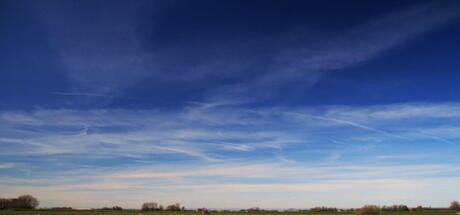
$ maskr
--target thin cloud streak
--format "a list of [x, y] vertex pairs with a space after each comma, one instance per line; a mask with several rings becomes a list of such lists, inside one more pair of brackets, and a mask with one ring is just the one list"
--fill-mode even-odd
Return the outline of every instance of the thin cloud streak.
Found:
[[[453, 131], [458, 130], [460, 103], [432, 103], [428, 104], [405, 104], [374, 106], [350, 106], [255, 108], [248, 109], [238, 105], [229, 106], [211, 105], [192, 105], [179, 110], [66, 110], [6, 111], [0, 113], [0, 146], [9, 148], [8, 152], [0, 152], [2, 159], [16, 160], [26, 156], [36, 162], [22, 161], [27, 163], [27, 175], [20, 169], [26, 166], [8, 166], [0, 171], [0, 186], [19, 192], [25, 185], [43, 196], [47, 193], [39, 187], [45, 186], [62, 195], [77, 192], [119, 192], [145, 190], [167, 200], [169, 195], [187, 192], [226, 194], [239, 196], [244, 193], [251, 195], [262, 192], [270, 193], [335, 192], [339, 194], [351, 187], [360, 187], [364, 190], [379, 183], [413, 191], [419, 189], [434, 189], [438, 186], [432, 181], [443, 180], [453, 183], [460, 169], [452, 164], [458, 162], [459, 147], [444, 142], [454, 143], [460, 139]], [[419, 154], [430, 152], [430, 160], [404, 156], [407, 150]], [[442, 143], [447, 146], [433, 148], [433, 141]], [[411, 187], [412, 182], [421, 180], [428, 180]], [[404, 114], [391, 114], [400, 109], [404, 109]], [[449, 114], [438, 112], [446, 109], [451, 110]], [[374, 181], [375, 184], [365, 184], [364, 181]], [[50, 206], [57, 199], [49, 199]], [[53, 178], [52, 182], [42, 178]], [[84, 163], [74, 162], [83, 159]], [[3, 168], [6, 162], [1, 160]], [[298, 191], [293, 187], [300, 187]]]
[[[206, 166], [189, 164], [179, 168], [168, 165], [161, 165], [154, 168], [147, 166], [140, 168], [110, 171], [93, 170], [74, 172], [61, 172], [58, 177], [54, 176], [45, 180], [40, 174], [28, 180], [11, 178], [1, 181], [16, 181], [17, 184], [0, 184], [0, 188], [6, 193], [11, 194], [27, 190], [45, 200], [43, 204], [51, 206], [59, 202], [60, 196], [66, 194], [76, 196], [71, 194], [85, 193], [92, 194], [90, 199], [96, 198], [100, 194], [123, 192], [125, 197], [137, 196], [141, 195], [140, 200], [153, 197], [157, 200], [165, 201], [170, 197], [175, 197], [181, 200], [181, 193], [187, 195], [182, 202], [193, 207], [199, 205], [188, 196], [193, 194], [207, 196], [221, 195], [242, 197], [246, 195], [263, 194], [290, 195], [297, 193], [301, 195], [313, 194], [318, 198], [336, 205], [336, 199], [321, 196], [325, 193], [335, 196], [342, 196], [352, 190], [367, 193], [371, 196], [382, 196], [373, 194], [380, 193], [384, 191], [393, 193], [411, 193], [423, 190], [427, 192], [446, 187], [458, 187], [458, 177], [443, 177], [441, 173], [458, 172], [458, 167], [446, 165], [420, 165], [352, 166], [328, 166], [320, 165], [316, 166], [304, 165], [286, 166], [271, 162], [264, 162], [257, 165], [243, 165], [239, 163]], [[282, 182], [270, 182], [256, 183], [246, 180], [253, 177], [263, 177], [276, 179], [286, 177]], [[123, 201], [125, 207], [137, 207], [138, 205]], [[118, 199], [109, 195], [106, 200], [116, 203]], [[315, 206], [293, 203], [295, 207]], [[76, 206], [81, 199], [77, 198], [74, 202]], [[214, 202], [204, 199], [207, 204]], [[220, 204], [213, 204], [216, 208]], [[271, 200], [269, 195], [266, 200]], [[274, 204], [278, 207], [283, 206]]]
[[0, 163], [0, 169], [7, 169], [14, 168], [16, 165], [12, 163]]
[[[244, 94], [258, 94], [258, 99], [264, 100], [267, 91], [276, 91], [277, 86], [301, 79], [306, 85], [313, 85], [327, 72], [353, 66], [377, 57], [389, 50], [428, 32], [438, 29], [460, 18], [459, 6], [455, 3], [421, 3], [402, 10], [388, 13], [359, 24], [346, 30], [338, 37], [312, 38], [308, 41], [289, 40], [292, 33], [279, 34], [270, 39], [246, 38], [253, 43], [262, 43], [285, 44], [281, 47], [272, 47], [263, 62], [264, 71], [252, 75], [249, 80], [241, 80], [238, 76], [256, 66], [238, 57], [241, 52], [230, 52], [222, 58], [201, 59], [188, 65], [181, 57], [191, 47], [172, 47], [148, 52], [137, 39], [146, 35], [137, 35], [145, 29], [139, 30], [141, 18], [138, 13], [139, 8], [152, 6], [147, 2], [140, 1], [121, 11], [108, 10], [99, 17], [101, 21], [88, 26], [81, 26], [86, 32], [83, 37], [82, 32], [64, 31], [60, 29], [67, 29], [59, 20], [58, 14], [52, 13], [42, 14], [40, 18], [48, 27], [52, 43], [60, 47], [60, 55], [66, 68], [66, 72], [74, 86], [72, 92], [57, 92], [52, 94], [67, 96], [105, 97], [112, 98], [114, 93], [119, 94], [139, 82], [146, 79], [155, 82], [189, 83], [191, 80], [196, 83], [215, 81], [216, 73], [237, 80], [231, 84], [215, 87], [203, 93], [206, 101], [234, 100], [244, 100], [250, 102], [254, 100], [254, 96], [245, 97]], [[222, 44], [234, 44], [223, 39], [216, 46], [221, 49], [233, 49]], [[62, 7], [61, 10], [83, 10], [80, 8]], [[124, 18], [122, 22], [107, 17], [121, 17], [121, 13]], [[104, 38], [108, 37], [117, 42], [106, 43]], [[123, 31], [123, 36], [112, 33]], [[295, 31], [301, 34], [308, 34], [301, 31]], [[165, 61], [165, 56], [169, 59], [178, 59]], [[151, 26], [156, 26], [154, 20]], [[172, 70], [177, 72], [164, 72]], [[114, 30], [111, 26], [117, 26]], [[233, 45], [239, 47], [238, 43]]]
[[[76, 154], [90, 152], [95, 147], [100, 149], [94, 154], [112, 154], [118, 156], [122, 154], [177, 153], [202, 158], [206, 160], [220, 160], [216, 157], [207, 153], [215, 153], [221, 150], [231, 150], [245, 152], [254, 152], [258, 150], [278, 150], [293, 144], [306, 144], [309, 137], [320, 138], [321, 131], [335, 131], [337, 127], [342, 125], [357, 128], [367, 133], [355, 131], [354, 136], [372, 135], [381, 138], [395, 138], [404, 141], [413, 141], [421, 139], [430, 140], [436, 140], [453, 145], [452, 136], [445, 137], [440, 132], [440, 127], [436, 124], [420, 128], [415, 125], [411, 125], [412, 120], [418, 121], [428, 119], [432, 122], [436, 122], [433, 118], [445, 117], [438, 114], [439, 108], [445, 108], [447, 104], [441, 104], [437, 106], [430, 104], [431, 113], [425, 111], [414, 119], [401, 115], [399, 119], [392, 117], [392, 121], [388, 121], [387, 117], [377, 118], [372, 116], [380, 115], [382, 109], [387, 111], [391, 108], [398, 109], [402, 106], [384, 106], [380, 108], [366, 109], [361, 107], [355, 108], [347, 107], [325, 108], [319, 112], [314, 109], [295, 110], [271, 109], [248, 110], [235, 108], [217, 107], [204, 109], [191, 107], [178, 112], [138, 111], [113, 111], [109, 110], [87, 111], [60, 110], [40, 111], [30, 113], [22, 112], [6, 112], [1, 114], [4, 132], [1, 139], [4, 144], [26, 144], [37, 148], [32, 151], [18, 148], [18, 153], [37, 154], [54, 154], [65, 153]], [[460, 104], [450, 104], [450, 110], [460, 110]], [[405, 109], [412, 107], [416, 110], [421, 109], [420, 105], [405, 105]], [[402, 127], [393, 125], [399, 121], [404, 121], [406, 125]], [[389, 132], [375, 127], [389, 127]], [[444, 125], [441, 129], [449, 129]], [[455, 114], [450, 117], [460, 117]], [[293, 131], [292, 126], [298, 127]], [[281, 121], [284, 125], [276, 123]], [[35, 130], [30, 130], [31, 125]], [[321, 123], [314, 119], [320, 119]], [[338, 138], [341, 132], [337, 132]], [[81, 127], [85, 128], [82, 133]]]
[[312, 86], [328, 72], [354, 66], [360, 63], [376, 58], [395, 47], [424, 34], [442, 27], [457, 20], [460, 16], [460, 6], [453, 1], [446, 4], [438, 3], [427, 3], [415, 5], [406, 9], [387, 14], [344, 31], [338, 38], [330, 38], [326, 41], [318, 41], [319, 47], [309, 47], [309, 44], [317, 44], [310, 41], [306, 44], [298, 42], [287, 49], [280, 51], [280, 56], [276, 56], [273, 65], [260, 78], [248, 83], [239, 83], [229, 86], [221, 87], [216, 94], [211, 93], [210, 101], [219, 101], [224, 94], [225, 99], [243, 100], [247, 94], [250, 102], [254, 102], [253, 98], [271, 99], [265, 97], [267, 91], [273, 91], [277, 86], [294, 81], [303, 80], [304, 84]]

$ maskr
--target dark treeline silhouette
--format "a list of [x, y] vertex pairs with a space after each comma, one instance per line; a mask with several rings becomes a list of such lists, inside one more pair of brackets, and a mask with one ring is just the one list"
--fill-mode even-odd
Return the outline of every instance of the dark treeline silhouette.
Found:
[[181, 205], [178, 203], [174, 203], [176, 204], [168, 205], [165, 210], [168, 211], [185, 211], [185, 207], [182, 206], [181, 208]]
[[0, 209], [34, 209], [39, 206], [39, 201], [34, 197], [30, 195], [23, 195], [16, 198], [0, 198]]
[[151, 202], [147, 202], [143, 204], [141, 209], [144, 211], [161, 211], [163, 210], [163, 206], [158, 204], [159, 203]]
[[185, 207], [181, 207], [180, 203], [176, 203], [171, 205], [166, 206], [166, 208], [165, 208], [161, 205], [155, 202], [147, 202], [143, 204], [141, 208], [144, 211], [185, 211]]
[[73, 210], [73, 208], [71, 207], [53, 207], [51, 208], [48, 209], [51, 210], [66, 211]]
[[382, 207], [382, 211], [386, 211], [399, 212], [410, 211], [409, 207], [405, 205], [393, 205], [391, 206], [384, 206]]
[[449, 209], [454, 210], [460, 210], [460, 203], [458, 201], [454, 201], [452, 202], [451, 203], [451, 204], [449, 208]]
[[337, 208], [331, 207], [327, 207], [321, 206], [323, 207], [315, 207], [310, 209], [310, 211], [315, 212], [337, 212], [338, 210]]
[[241, 212], [245, 212], [249, 213], [254, 212], [278, 212], [275, 210], [263, 209], [259, 207], [254, 207], [247, 209], [242, 209], [238, 211]]
[[198, 207], [197, 212], [199, 212], [204, 215], [208, 215], [209, 213], [208, 209], [206, 208], [199, 208]]
[[104, 207], [99, 210], [123, 210], [123, 208], [119, 206], [114, 206], [112, 207]]
[[[405, 205], [380, 206], [372, 205], [366, 205], [357, 209], [353, 208], [349, 209], [340, 209], [332, 207], [315, 207], [305, 210], [294, 210], [290, 209], [284, 211], [313, 212], [356, 212], [357, 215], [380, 215], [381, 211], [398, 212], [425, 211], [442, 211], [451, 210], [460, 211], [460, 203], [456, 201], [451, 202], [449, 207], [441, 208], [435, 208], [419, 206], [411, 208]], [[16, 198], [0, 198], [0, 210], [4, 210], [9, 209], [32, 210], [37, 208], [40, 202], [34, 197], [30, 195], [22, 195]], [[172, 204], [165, 207], [155, 202], [147, 202], [142, 205], [142, 211], [186, 211], [185, 207], [178, 203]], [[240, 212], [279, 212], [279, 210], [267, 210], [256, 207], [240, 210]], [[119, 206], [115, 206], [111, 207], [105, 207], [98, 209], [87, 209], [90, 210], [123, 210], [123, 208]], [[53, 207], [55, 208], [41, 209], [39, 210], [75, 210], [70, 207]], [[187, 210], [192, 211], [200, 212], [204, 215], [210, 214], [207, 208], [200, 208], [195, 210]]]
[[381, 211], [380, 207], [373, 205], [366, 205], [364, 206], [358, 210], [357, 209], [357, 214], [360, 215], [379, 215]]

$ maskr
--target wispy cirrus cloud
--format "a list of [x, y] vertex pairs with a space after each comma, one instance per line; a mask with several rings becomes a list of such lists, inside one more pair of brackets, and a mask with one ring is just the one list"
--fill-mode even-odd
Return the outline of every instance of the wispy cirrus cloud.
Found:
[[[308, 145], [326, 138], [322, 134], [335, 133], [335, 140], [342, 138], [344, 132], [351, 132], [354, 137], [374, 136], [380, 138], [398, 139], [402, 141], [430, 140], [448, 143], [453, 145], [457, 137], [451, 132], [459, 126], [455, 119], [460, 117], [459, 105], [454, 103], [445, 104], [405, 104], [364, 107], [327, 107], [305, 108], [271, 108], [249, 109], [236, 107], [209, 107], [204, 109], [200, 106], [191, 106], [181, 110], [172, 111], [162, 110], [41, 110], [30, 112], [5, 112], [0, 114], [2, 123], [2, 143], [13, 145], [29, 145], [36, 148], [32, 151], [18, 148], [18, 152], [37, 154], [55, 153], [68, 153], [72, 154], [87, 153], [97, 148], [93, 154], [142, 155], [153, 153], [181, 154], [209, 160], [217, 159], [223, 151], [255, 152], [259, 150], [280, 150], [293, 144]], [[401, 110], [407, 114], [394, 115], [395, 110]], [[419, 121], [430, 121], [424, 126], [419, 125]], [[451, 110], [446, 114], [445, 109]], [[449, 121], [444, 120], [449, 116]]]
[[13, 163], [0, 163], [0, 169], [5, 169], [14, 168], [16, 165]]
[[[293, 30], [267, 36], [257, 34], [253, 36], [243, 36], [237, 41], [224, 37], [215, 37], [205, 34], [201, 35], [202, 40], [185, 37], [168, 45], [159, 46], [153, 50], [146, 48], [143, 39], [151, 37], [152, 31], [161, 33], [161, 29], [155, 21], [166, 14], [160, 13], [147, 18], [139, 14], [142, 9], [159, 7], [168, 10], [172, 7], [160, 4], [155, 5], [150, 2], [140, 1], [122, 10], [116, 9], [104, 9], [104, 13], [97, 12], [101, 7], [89, 12], [98, 18], [90, 24], [72, 19], [68, 20], [79, 27], [67, 28], [67, 22], [61, 22], [60, 13], [39, 13], [49, 32], [51, 43], [58, 47], [65, 70], [74, 86], [67, 92], [55, 93], [59, 95], [113, 99], [142, 80], [149, 80], [155, 83], [187, 83], [198, 86], [203, 82], [213, 82], [224, 78], [228, 84], [214, 86], [208, 91], [201, 92], [208, 100], [239, 99], [248, 94], [257, 94], [259, 99], [264, 99], [262, 95], [270, 96], [263, 92], [276, 90], [278, 86], [294, 81], [301, 81], [307, 85], [312, 85], [323, 76], [325, 72], [349, 67], [376, 58], [392, 48], [412, 40], [425, 33], [433, 31], [460, 18], [459, 7], [456, 2], [440, 2], [419, 3], [396, 11], [392, 11], [363, 21], [345, 29], [338, 36], [324, 36], [322, 32], [313, 32], [305, 30]], [[87, 13], [84, 7], [66, 5], [59, 8], [72, 14]], [[253, 56], [263, 56], [251, 60], [241, 57], [241, 53], [249, 53]], [[197, 55], [196, 50], [198, 46], [203, 53], [214, 53], [206, 55]], [[292, 26], [293, 29], [309, 29], [309, 26]], [[259, 54], [254, 46], [266, 47]], [[148, 18], [150, 23], [145, 23]]]
[[[207, 2], [212, 10], [205, 7], [182, 7], [184, 2], [137, 1], [131, 4], [115, 0], [109, 4], [100, 1], [65, 3], [53, 1], [36, 4], [7, 3], [6, 29], [14, 32], [5, 42], [8, 51], [18, 51], [18, 55], [6, 59], [6, 89], [22, 92], [2, 95], [7, 101], [0, 111], [0, 187], [3, 196], [15, 196], [25, 193], [35, 195], [47, 206], [97, 207], [119, 204], [129, 208], [138, 208], [140, 202], [158, 201], [164, 204], [179, 201], [191, 207], [281, 207], [307, 207], [329, 204], [346, 207], [355, 207], [357, 203], [392, 204], [396, 201], [413, 206], [421, 204], [441, 206], [456, 197], [459, 184], [460, 103], [409, 103], [378, 105], [308, 106], [311, 102], [303, 101], [295, 106], [277, 106], [298, 86], [296, 93], [304, 93], [328, 74], [356, 66], [384, 56], [394, 48], [406, 46], [431, 32], [458, 21], [460, 17], [460, 5], [456, 1], [403, 3], [379, 6], [378, 14], [374, 16], [359, 11], [350, 18], [329, 8], [323, 12], [332, 14], [333, 27], [302, 10], [310, 7], [302, 4], [301, 10], [275, 11], [256, 2], [257, 13], [237, 17], [224, 5], [230, 2]], [[351, 96], [356, 104], [371, 104], [373, 100]], [[32, 42], [21, 40], [23, 35], [36, 35]], [[192, 18], [197, 14], [216, 18]], [[17, 30], [17, 20], [26, 28]], [[349, 77], [355, 81], [366, 81], [358, 77]], [[343, 92], [334, 92], [329, 96], [340, 96]], [[25, 74], [34, 70], [47, 72]], [[237, 6], [247, 9], [247, 3]]]
[[[319, 205], [332, 204], [338, 207], [357, 207], [362, 206], [349, 199], [365, 202], [389, 205], [395, 200], [414, 207], [418, 204], [445, 205], [446, 201], [451, 201], [445, 195], [450, 196], [455, 193], [451, 188], [457, 188], [459, 184], [452, 180], [437, 179], [423, 179], [419, 180], [371, 180], [350, 182], [346, 181], [316, 184], [293, 184], [289, 185], [281, 184], [255, 184], [251, 185], [243, 184], [209, 185], [202, 185], [190, 186], [183, 190], [181, 186], [165, 186], [163, 190], [159, 189], [144, 189], [140, 192], [124, 190], [124, 195], [113, 195], [114, 191], [96, 192], [87, 190], [71, 191], [67, 189], [43, 187], [24, 187], [13, 190], [9, 187], [2, 187], [3, 195], [14, 196], [16, 192], [29, 192], [36, 196], [40, 196], [42, 201], [49, 202], [50, 206], [68, 205], [70, 198], [74, 207], [97, 207], [101, 205], [108, 205], [117, 204], [125, 208], [139, 208], [139, 202], [154, 198], [158, 203], [167, 204], [178, 201], [192, 208], [209, 205], [213, 208], [229, 208], [229, 204], [235, 206], [230, 208], [248, 208], [256, 205], [266, 208], [284, 208], [288, 207], [307, 208]], [[93, 184], [92, 187], [99, 188], [123, 188], [122, 184]], [[264, 194], [265, 202], [251, 201], [257, 191]], [[290, 199], [286, 201], [286, 197], [302, 199], [302, 203]], [[284, 198], [275, 197], [282, 191]], [[447, 188], [448, 192], [443, 194], [439, 191]], [[99, 204], [94, 203], [94, 199], [100, 199]], [[175, 192], [176, 190], [187, 191], [188, 192]], [[226, 198], [221, 197], [224, 192]], [[436, 200], [430, 201], [433, 196]]]
[[[309, 192], [343, 194], [349, 187], [375, 194], [370, 188], [377, 185], [393, 188], [402, 194], [422, 189], [440, 189], [439, 180], [451, 185], [458, 175], [459, 169], [454, 164], [460, 162], [457, 155], [460, 151], [456, 143], [460, 138], [454, 131], [458, 130], [460, 104], [454, 103], [403, 104], [366, 106], [329, 106], [307, 107], [249, 108], [239, 105], [216, 105], [194, 104], [182, 109], [172, 110], [139, 110], [117, 109], [89, 110], [66, 110], [6, 111], [0, 113], [0, 145], [9, 151], [0, 151], [2, 164], [20, 162], [21, 166], [9, 166], [0, 170], [1, 184], [12, 194], [26, 187], [41, 196], [52, 193], [60, 196], [67, 194], [104, 192], [111, 193], [123, 192], [135, 195], [140, 189], [168, 202], [174, 196], [179, 199], [180, 193], [195, 193], [200, 195], [221, 194], [228, 196], [257, 195], [261, 193], [285, 193], [291, 195], [301, 195]], [[56, 205], [57, 199], [45, 198], [46, 205]], [[407, 156], [408, 150], [413, 155], [424, 155], [423, 159], [418, 156]], [[402, 109], [405, 114], [392, 114]], [[198, 206], [200, 203], [192, 201], [188, 203]], [[54, 178], [45, 181], [39, 178]], [[449, 109], [449, 113], [439, 113]], [[380, 194], [389, 190], [380, 190]], [[27, 173], [21, 170], [26, 167]]]
[[[45, 200], [45, 204], [52, 206], [59, 204], [63, 200], [67, 200], [71, 196], [75, 205], [94, 205], [84, 200], [95, 198], [102, 194], [106, 195], [122, 192], [125, 199], [136, 199], [136, 201], [121, 201], [114, 195], [104, 198], [104, 204], [111, 204], [120, 203], [125, 207], [137, 207], [136, 202], [152, 198], [161, 202], [180, 201], [188, 206], [198, 207], [202, 204], [210, 204], [214, 207], [229, 207], [222, 202], [211, 200], [216, 196], [226, 196], [226, 203], [231, 202], [240, 207], [250, 207], [245, 204], [255, 204], [255, 200], [241, 204], [241, 197], [264, 194], [262, 206], [267, 208], [286, 207], [286, 204], [271, 204], [267, 203], [277, 199], [276, 195], [289, 196], [293, 195], [306, 196], [314, 195], [317, 201], [342, 206], [341, 196], [355, 193], [366, 194], [367, 201], [376, 202], [382, 202], [395, 201], [393, 195], [400, 197], [408, 193], [430, 192], [448, 187], [457, 187], [458, 177], [443, 177], [442, 174], [458, 171], [458, 167], [446, 165], [372, 165], [344, 166], [320, 165], [316, 166], [306, 165], [289, 165], [271, 162], [246, 165], [231, 162], [226, 164], [212, 165], [198, 165], [189, 163], [181, 166], [162, 165], [138, 167], [132, 167], [125, 169], [87, 170], [74, 172], [70, 171], [61, 171], [58, 175], [52, 174], [52, 179], [40, 179], [40, 174], [28, 180], [20, 179], [10, 180], [9, 186], [0, 185], [5, 193], [14, 195], [14, 192], [24, 191], [31, 192]], [[315, 206], [316, 202], [302, 203], [292, 201], [287, 206], [298, 207], [310, 207]], [[196, 195], [202, 196], [198, 202], [192, 197]], [[16, 184], [21, 184], [20, 188], [15, 188]], [[418, 204], [413, 199], [411, 204]], [[446, 200], [445, 195], [441, 200]], [[251, 180], [256, 178], [258, 182]]]
[[456, 118], [460, 117], [460, 111], [457, 103], [440, 103], [436, 104], [430, 103], [407, 103], [403, 104], [373, 105], [368, 106], [356, 107], [339, 106], [330, 108], [327, 112], [327, 115], [336, 116], [342, 118], [352, 118], [356, 120], [365, 121], [378, 120], [382, 121], [401, 120], [407, 119], [414, 120], [418, 120], [438, 118], [445, 119]]
[[283, 84], [301, 80], [307, 85], [313, 85], [328, 72], [345, 68], [376, 58], [395, 47], [406, 43], [424, 34], [442, 27], [460, 18], [459, 5], [455, 2], [436, 3], [431, 2], [429, 3], [417, 4], [402, 10], [393, 12], [372, 18], [342, 32], [336, 37], [323, 38], [317, 41], [306, 43], [302, 41], [296, 41], [292, 45], [273, 56], [273, 61], [265, 73], [250, 83], [238, 83], [234, 85], [224, 86], [219, 89], [216, 95], [211, 92], [211, 100], [219, 100], [224, 93], [231, 99], [242, 99], [246, 94], [250, 98], [254, 98], [256, 93], [258, 98], [267, 99], [267, 90], [272, 90]]

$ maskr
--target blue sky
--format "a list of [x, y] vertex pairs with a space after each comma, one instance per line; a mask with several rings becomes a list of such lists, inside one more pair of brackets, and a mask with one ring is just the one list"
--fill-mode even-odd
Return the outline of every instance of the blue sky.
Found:
[[40, 199], [42, 206], [100, 207], [116, 205], [138, 209], [143, 202], [154, 201], [164, 204], [179, 202], [187, 207], [236, 208], [260, 207], [269, 208], [305, 208], [317, 206], [356, 207], [366, 204], [396, 204], [444, 206], [459, 198], [460, 182], [460, 100], [459, 96], [460, 4], [455, 1], [258, 1], [26, 1], [0, 1], [0, 183], [1, 197], [14, 197], [28, 192]]

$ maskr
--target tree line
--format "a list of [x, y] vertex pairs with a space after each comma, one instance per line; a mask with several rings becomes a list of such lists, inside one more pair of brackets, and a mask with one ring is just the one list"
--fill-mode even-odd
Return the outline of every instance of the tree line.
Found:
[[[360, 215], [378, 215], [383, 211], [393, 211], [402, 212], [407, 211], [405, 212], [412, 211], [405, 205], [399, 205], [387, 206], [379, 207], [375, 205], [366, 205], [359, 209], [358, 208], [357, 214]], [[450, 203], [449, 209], [452, 210], [459, 211], [460, 209], [460, 204], [458, 201], [454, 201]], [[423, 206], [419, 206], [411, 210], [415, 211], [424, 210], [425, 208], [421, 207]]]
[[16, 198], [0, 198], [0, 209], [34, 209], [39, 206], [39, 201], [34, 197], [30, 195], [22, 195]]
[[180, 205], [180, 203], [177, 203], [163, 207], [163, 205], [161, 205], [155, 202], [147, 202], [143, 204], [141, 208], [144, 211], [185, 211], [185, 207]]
[[[39, 206], [39, 201], [34, 197], [30, 195], [22, 195], [16, 198], [0, 198], [0, 210], [11, 209], [35, 209]], [[428, 210], [432, 208], [425, 208], [421, 206], [414, 208], [410, 208], [405, 205], [401, 205], [383, 206], [381, 207], [373, 205], [366, 205], [361, 208], [357, 209], [348, 209], [352, 211], [356, 211], [358, 215], [379, 215], [381, 211], [393, 211], [397, 212], [412, 211], [417, 211]], [[178, 203], [172, 204], [165, 207], [155, 202], [147, 202], [142, 204], [141, 210], [146, 211], [186, 211], [185, 207]], [[330, 207], [315, 207], [306, 211], [321, 212], [332, 212], [343, 211], [336, 208]], [[449, 207], [450, 210], [460, 210], [460, 203], [457, 201], [452, 201]], [[243, 211], [248, 212], [256, 212], [263, 211], [265, 210], [255, 207]], [[123, 210], [120, 206], [115, 206], [111, 208], [105, 207], [100, 210]], [[200, 208], [198, 211], [204, 214], [208, 214], [208, 210], [204, 208]], [[54, 208], [56, 209], [60, 209], [73, 210], [69, 207], [64, 207], [62, 208]]]
[[[378, 212], [379, 214], [381, 211], [392, 212], [399, 212], [420, 211], [437, 210], [440, 208], [436, 209], [432, 209], [430, 206], [429, 208], [421, 206], [418, 206], [414, 208], [410, 208], [406, 205], [395, 205], [387, 206], [385, 205], [380, 207], [375, 205], [366, 205], [361, 208], [356, 209], [350, 208], [352, 209], [340, 209], [333, 207], [315, 207], [305, 210], [300, 210], [298, 211], [305, 212], [328, 212], [351, 211], [356, 211], [358, 214], [363, 215], [374, 215]], [[452, 201], [448, 209], [453, 210], [460, 210], [460, 203], [457, 201]], [[251, 211], [249, 210], [244, 210], [247, 211]]]

